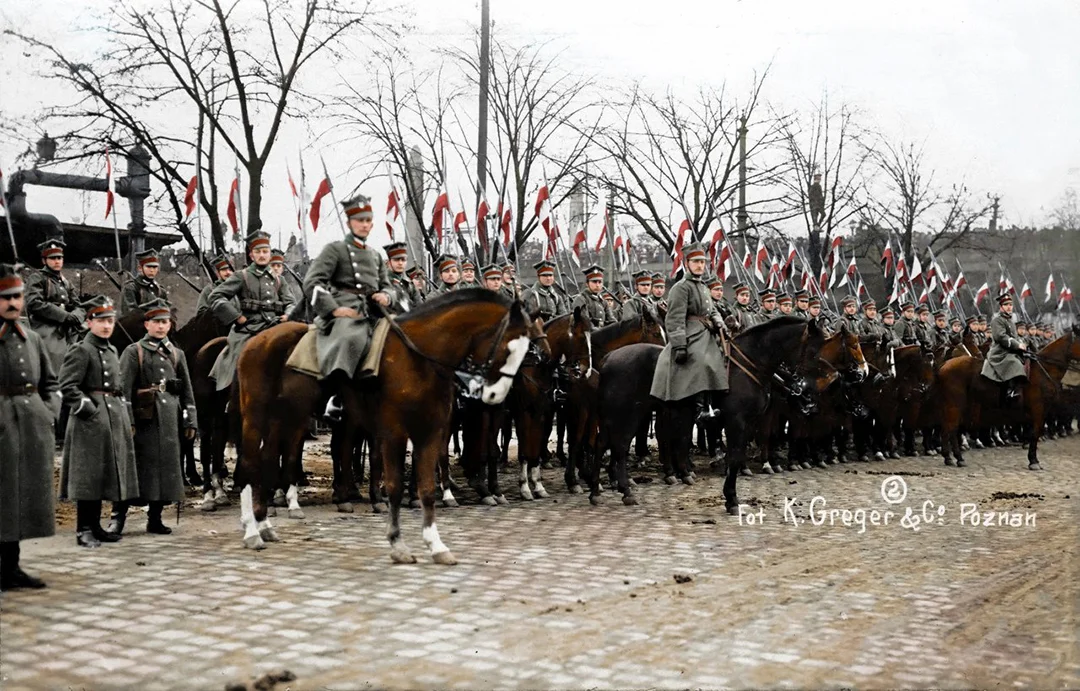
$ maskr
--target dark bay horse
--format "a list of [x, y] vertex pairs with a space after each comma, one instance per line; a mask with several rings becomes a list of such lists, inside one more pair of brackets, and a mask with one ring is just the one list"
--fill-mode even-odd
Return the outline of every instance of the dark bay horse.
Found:
[[883, 375], [877, 380], [872, 378], [862, 385], [863, 400], [873, 416], [872, 445], [876, 456], [882, 460], [886, 454], [892, 458], [898, 458], [896, 447], [896, 437], [900, 432], [898, 428], [901, 406], [911, 401], [922, 401], [933, 385], [935, 376], [933, 364], [924, 354], [920, 346], [910, 345], [892, 349], [889, 362], [889, 353], [876, 349], [865, 352], [872, 371]]
[[628, 345], [642, 343], [661, 345], [666, 343], [666, 334], [659, 318], [646, 310], [639, 315], [592, 331], [589, 340], [591, 348], [589, 372], [570, 385], [565, 411], [567, 415], [570, 452], [564, 476], [566, 484], [571, 493], [581, 493], [579, 471], [585, 472], [585, 455], [594, 448], [598, 422], [596, 416], [599, 379], [597, 369], [608, 354]]
[[1080, 360], [1080, 325], [1074, 325], [1069, 331], [1044, 347], [1030, 364], [1028, 381], [1022, 390], [1021, 403], [1011, 406], [1002, 406], [1000, 386], [981, 375], [983, 360], [970, 357], [955, 358], [945, 363], [938, 374], [938, 383], [942, 398], [942, 451], [946, 465], [951, 465], [962, 466], [967, 465], [961, 453], [959, 430], [965, 423], [974, 433], [985, 425], [1025, 422], [1030, 426], [1031, 436], [1028, 451], [1029, 470], [1041, 470], [1037, 454], [1038, 440], [1042, 434], [1047, 413], [1062, 396], [1061, 382], [1070, 364]]
[[[457, 563], [441, 539], [435, 522], [436, 468], [447, 452], [456, 381], [462, 380], [470, 393], [491, 406], [504, 401], [529, 347], [530, 322], [518, 302], [484, 289], [466, 289], [439, 296], [396, 319], [386, 341], [377, 378], [355, 379], [337, 392], [345, 406], [341, 467], [345, 476], [334, 481], [352, 484], [350, 457], [356, 432], [367, 433], [372, 440], [372, 469], [382, 464], [384, 486], [390, 501], [389, 541], [394, 562], [411, 564], [415, 558], [400, 536], [400, 518], [406, 445], [413, 441], [413, 468], [423, 509], [423, 538], [437, 564]], [[268, 489], [274, 487], [279, 456], [287, 456], [281, 466], [287, 472], [292, 468], [311, 414], [328, 393], [318, 379], [284, 367], [289, 355], [308, 328], [303, 324], [284, 323], [253, 336], [239, 358], [237, 380], [243, 417], [242, 456], [246, 485], [240, 495], [245, 546], [258, 549], [278, 538], [266, 517]]]

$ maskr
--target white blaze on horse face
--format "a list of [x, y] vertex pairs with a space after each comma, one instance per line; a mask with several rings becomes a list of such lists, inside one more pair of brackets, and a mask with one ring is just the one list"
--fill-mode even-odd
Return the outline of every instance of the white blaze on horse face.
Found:
[[448, 547], [442, 542], [436, 524], [433, 522], [430, 526], [424, 527], [422, 531], [422, 536], [432, 556], [440, 553], [449, 551]]
[[504, 401], [510, 390], [513, 380], [529, 349], [529, 340], [527, 336], [518, 336], [507, 343], [507, 348], [509, 352], [506, 362], [499, 371], [500, 377], [496, 382], [484, 385], [481, 400], [488, 405], [498, 405]]

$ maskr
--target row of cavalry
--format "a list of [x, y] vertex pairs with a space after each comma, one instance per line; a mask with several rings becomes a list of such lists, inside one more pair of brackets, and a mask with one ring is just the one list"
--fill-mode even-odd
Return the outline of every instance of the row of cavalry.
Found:
[[[574, 494], [587, 487], [592, 503], [601, 503], [605, 484], [613, 485], [627, 506], [638, 503], [629, 469], [653, 423], [663, 481], [695, 483], [691, 433], [697, 424], [725, 467], [724, 498], [728, 513], [738, 512], [737, 479], [746, 472], [751, 447], [765, 471], [819, 467], [847, 460], [850, 442], [857, 460], [914, 454], [916, 434], [921, 434], [924, 453], [940, 453], [948, 466], [964, 466], [964, 448], [994, 442], [1002, 432], [1027, 441], [1029, 468], [1039, 469], [1038, 443], [1045, 431], [1071, 428], [1071, 403], [1061, 381], [1070, 367], [1080, 366], [1080, 326], [1073, 326], [1031, 358], [1029, 376], [1019, 404], [1001, 400], [997, 385], [980, 377], [982, 351], [972, 344], [930, 352], [917, 345], [889, 349], [860, 345], [858, 336], [843, 325], [834, 333], [814, 320], [783, 316], [735, 334], [719, 333], [727, 360], [730, 390], [691, 403], [662, 404], [648, 395], [657, 361], [665, 343], [664, 316], [647, 313], [597, 329], [578, 311], [542, 322], [506, 296], [476, 287], [436, 297], [389, 321], [377, 377], [355, 378], [344, 391], [328, 392], [322, 381], [285, 365], [310, 325], [302, 321], [288, 321], [253, 336], [240, 354], [235, 384], [218, 393], [208, 374], [225, 344], [225, 329], [207, 311], [192, 319], [171, 336], [189, 358], [198, 409], [201, 475], [197, 472], [193, 441], [184, 451], [188, 482], [202, 484], [206, 507], [227, 503], [225, 448], [232, 441], [238, 454], [233, 483], [239, 492], [245, 547], [260, 549], [278, 537], [268, 518], [274, 495], [284, 493], [290, 518], [303, 518], [297, 488], [303, 479], [302, 454], [311, 421], [335, 392], [344, 404], [344, 418], [332, 426], [333, 502], [349, 511], [364, 480], [363, 448], [368, 448], [367, 498], [375, 512], [389, 512], [388, 537], [394, 562], [416, 561], [401, 535], [399, 515], [406, 493], [424, 511], [422, 536], [435, 562], [452, 565], [456, 559], [439, 537], [435, 519], [436, 500], [456, 506], [449, 448], [461, 435], [460, 471], [485, 504], [506, 503], [497, 472], [507, 459], [511, 436], [516, 439], [519, 495], [526, 500], [549, 496], [541, 477], [552, 433], [557, 430], [566, 486]], [[123, 319], [113, 338], [119, 347], [142, 337], [141, 316]], [[406, 450], [411, 444], [411, 472], [407, 478]], [[564, 429], [568, 453], [561, 454]]]

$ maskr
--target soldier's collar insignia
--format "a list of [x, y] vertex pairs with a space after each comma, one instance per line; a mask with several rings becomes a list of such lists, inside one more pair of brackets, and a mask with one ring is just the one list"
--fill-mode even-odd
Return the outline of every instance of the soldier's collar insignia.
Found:
[[363, 249], [367, 249], [366, 242], [359, 239], [353, 236], [352, 241], [354, 245], [358, 248]]
[[0, 340], [6, 334], [10, 326], [12, 331], [18, 335], [24, 340], [26, 340], [27, 336], [25, 328], [17, 321], [12, 322], [4, 321], [0, 324]]

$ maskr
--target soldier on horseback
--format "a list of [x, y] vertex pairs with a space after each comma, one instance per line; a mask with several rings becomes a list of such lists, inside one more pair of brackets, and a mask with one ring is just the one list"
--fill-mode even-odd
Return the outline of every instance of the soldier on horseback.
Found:
[[427, 296], [426, 273], [418, 266], [414, 266], [406, 270], [406, 275], [412, 283], [419, 301], [425, 300]]
[[139, 274], [126, 282], [123, 286], [120, 297], [119, 314], [121, 319], [132, 313], [141, 313], [139, 306], [155, 299], [160, 299], [168, 301], [167, 291], [156, 280], [160, 270], [160, 262], [156, 251], [151, 249], [136, 254], [139, 270]]
[[534, 265], [537, 275], [537, 282], [523, 294], [523, 298], [528, 314], [537, 314], [545, 322], [559, 315], [564, 314], [570, 311], [568, 301], [565, 296], [558, 291], [555, 285], [555, 264], [548, 260], [543, 260]]
[[217, 279], [203, 288], [198, 299], [196, 310], [197, 315], [209, 310], [211, 306], [210, 304], [209, 297], [212, 291], [230, 277], [235, 271], [230, 259], [226, 255], [222, 254], [210, 259], [217, 275]]
[[758, 292], [760, 310], [755, 316], [754, 324], [762, 324], [776, 317], [776, 292], [771, 288], [766, 287]]
[[482, 287], [497, 293], [501, 291], [503, 287], [503, 270], [496, 264], [485, 265], [482, 270], [483, 283]]
[[1020, 340], [1012, 317], [1013, 307], [1012, 297], [1006, 292], [997, 298], [1000, 310], [991, 323], [991, 346], [981, 371], [982, 376], [1005, 386], [1005, 396], [1007, 400], [1014, 400], [1019, 397], [1021, 388], [1027, 381], [1027, 375], [1019, 353], [1027, 352], [1027, 344]]
[[517, 291], [519, 291], [516, 280], [516, 267], [512, 262], [506, 261], [502, 266], [502, 292], [509, 300], [516, 300], [520, 297]]
[[604, 289], [604, 271], [599, 265], [592, 265], [584, 270], [586, 281], [586, 288], [575, 297], [571, 305], [571, 309], [582, 308], [582, 312], [587, 315], [596, 329], [615, 322], [616, 320], [610, 309], [602, 296]]
[[459, 288], [478, 288], [483, 287], [482, 283], [476, 279], [476, 264], [470, 259], [466, 257], [460, 261], [460, 271], [461, 277], [457, 287]]
[[652, 275], [649, 271], [641, 270], [632, 275], [636, 292], [622, 306], [621, 317], [625, 319], [643, 314], [647, 312], [656, 315], [656, 306], [651, 297]]
[[[366, 244], [372, 228], [373, 213], [369, 197], [358, 195], [342, 203], [350, 231], [346, 237], [327, 245], [309, 267], [304, 280], [304, 294], [309, 295], [317, 317], [318, 336], [316, 343], [319, 366], [322, 376], [339, 380], [332, 385], [342, 386], [341, 379], [351, 380], [368, 349], [376, 317], [369, 313], [368, 298], [385, 308], [391, 307], [390, 282], [386, 264], [377, 252]], [[327, 404], [327, 415], [332, 418], [340, 411], [334, 396]], [[361, 377], [371, 372], [360, 372]]]
[[77, 304], [78, 298], [75, 288], [62, 273], [65, 243], [61, 240], [52, 239], [38, 245], [44, 265], [43, 269], [32, 272], [26, 283], [25, 306], [31, 329], [40, 336], [54, 372], [58, 372], [68, 347], [77, 341], [83, 327], [83, 313]]
[[781, 316], [792, 316], [793, 308], [793, 304], [792, 297], [785, 293], [780, 293], [777, 297], [777, 304], [778, 314]]
[[733, 316], [737, 324], [737, 330], [741, 331], [754, 325], [755, 323], [755, 316], [750, 305], [750, 288], [744, 283], [738, 282], [734, 287], [736, 302], [733, 308]]
[[896, 322], [894, 333], [899, 339], [902, 345], [914, 345], [923, 343], [923, 339], [919, 323], [915, 317], [915, 308], [912, 302], [908, 301], [901, 304], [900, 308], [901, 314], [900, 320]]
[[271, 254], [270, 237], [266, 232], [256, 231], [247, 236], [246, 243], [251, 263], [240, 272], [235, 273], [211, 291], [208, 299], [214, 316], [223, 324], [231, 326], [227, 346], [219, 355], [209, 375], [216, 382], [216, 390], [223, 391], [231, 385], [235, 376], [237, 360], [246, 342], [256, 334], [285, 320], [285, 314], [294, 302], [291, 294], [280, 279], [274, 276], [269, 269]]
[[666, 287], [666, 279], [663, 273], [659, 272], [655, 272], [652, 276], [651, 293], [654, 303], [658, 309], [666, 309], [667, 303], [665, 299]]
[[413, 282], [406, 274], [405, 270], [408, 252], [406, 242], [395, 242], [384, 246], [384, 250], [387, 256], [387, 261], [389, 284], [389, 289], [393, 294], [393, 313], [399, 313], [406, 312], [413, 307], [419, 305], [422, 299]]
[[444, 254], [435, 259], [435, 264], [439, 272], [440, 284], [435, 293], [435, 295], [445, 294], [459, 288], [461, 278], [460, 267], [457, 258], [451, 255]]
[[792, 315], [804, 319], [809, 319], [808, 311], [809, 307], [809, 293], [805, 290], [799, 289], [795, 294], [795, 307]]

